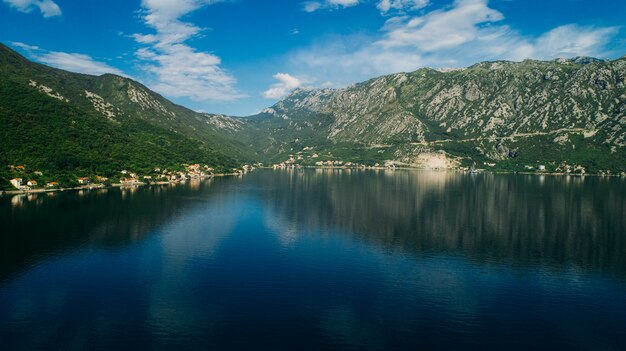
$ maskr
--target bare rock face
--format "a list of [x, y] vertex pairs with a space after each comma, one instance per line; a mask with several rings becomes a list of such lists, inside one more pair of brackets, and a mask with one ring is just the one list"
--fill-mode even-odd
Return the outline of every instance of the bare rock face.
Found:
[[[199, 150], [217, 159], [253, 162], [283, 161], [289, 159], [315, 164], [321, 162], [379, 165], [408, 165], [429, 168], [445, 168], [470, 165], [518, 170], [543, 165], [548, 167], [565, 163], [596, 171], [611, 170], [613, 174], [626, 172], [626, 57], [610, 61], [584, 57], [546, 61], [526, 60], [522, 62], [485, 62], [461, 69], [425, 69], [379, 77], [341, 89], [298, 89], [282, 100], [257, 115], [241, 118], [197, 112], [175, 104], [143, 85], [130, 79], [109, 74], [98, 76], [81, 75], [33, 64], [0, 43], [0, 65], [14, 84], [7, 92], [23, 86], [25, 94], [33, 94], [33, 100], [52, 101], [61, 109], [71, 108], [82, 116], [98, 118], [95, 123], [106, 122], [102, 128], [119, 131], [124, 137], [128, 130], [143, 130], [142, 136], [149, 137], [158, 132], [167, 141], [177, 140], [178, 146], [190, 153]], [[150, 147], [161, 147], [165, 150], [177, 149], [166, 143], [153, 141]]]
[[448, 156], [445, 152], [440, 152], [438, 153], [425, 153], [421, 154], [417, 157], [416, 164], [419, 168], [432, 169], [443, 169], [454, 168], [458, 166], [459, 164], [457, 160]]
[[[273, 129], [278, 130], [308, 130], [327, 145], [350, 144], [366, 147], [370, 145], [388, 145], [397, 161], [417, 160], [419, 154], [442, 150], [452, 157], [471, 157], [470, 149], [484, 150], [481, 156], [493, 161], [505, 161], [528, 155], [529, 149], [536, 149], [537, 140], [547, 142], [557, 150], [580, 150], [581, 146], [609, 150], [613, 153], [625, 153], [626, 123], [626, 58], [608, 61], [584, 57], [551, 61], [495, 62], [480, 63], [463, 70], [444, 70], [422, 69], [414, 72], [384, 76], [342, 89], [332, 90], [298, 90], [272, 107]], [[280, 134], [271, 133], [274, 143], [289, 144], [292, 140], [282, 139]], [[420, 144], [425, 147], [418, 150], [405, 145]], [[451, 148], [452, 143], [473, 144]], [[288, 148], [296, 150], [299, 146], [292, 143]], [[320, 116], [324, 116], [324, 123], [319, 123]]]

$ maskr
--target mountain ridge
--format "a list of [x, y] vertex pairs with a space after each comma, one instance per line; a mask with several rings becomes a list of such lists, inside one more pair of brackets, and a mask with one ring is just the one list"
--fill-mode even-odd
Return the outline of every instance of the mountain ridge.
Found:
[[[129, 169], [149, 175], [154, 168], [181, 170], [184, 164], [202, 163], [220, 172], [231, 172], [245, 160], [248, 150], [234, 139], [225, 137], [206, 121], [214, 118], [209, 115], [202, 115], [173, 103], [139, 83], [127, 78], [111, 74], [96, 76], [69, 72], [32, 62], [5, 46], [0, 46], [0, 121], [4, 127], [1, 131], [0, 155], [2, 186], [6, 188], [9, 179], [14, 177], [37, 180], [41, 183], [51, 181], [72, 185], [81, 177], [120, 179], [120, 170]], [[28, 172], [9, 171], [17, 166], [25, 166]], [[34, 174], [44, 173], [38, 177]]]
[[[114, 175], [120, 167], [132, 167], [145, 170], [151, 167], [195, 162], [210, 163], [223, 170], [254, 162], [312, 165], [333, 164], [394, 165], [425, 168], [477, 167], [495, 170], [524, 171], [544, 163], [550, 171], [625, 172], [626, 136], [626, 56], [612, 61], [580, 56], [568, 59], [480, 62], [466, 68], [442, 70], [427, 68], [381, 76], [338, 89], [319, 89], [299, 88], [259, 114], [243, 117], [196, 112], [172, 102], [133, 79], [112, 74], [96, 76], [69, 72], [32, 62], [0, 43], [0, 73], [3, 79], [0, 94], [0, 117], [6, 126], [0, 151], [3, 163], [10, 165], [29, 163], [32, 168], [48, 168], [68, 179], [81, 173]], [[74, 145], [63, 153], [86, 153], [83, 160], [72, 162], [62, 170], [48, 159], [56, 158], [39, 139], [50, 138], [63, 147], [65, 141]], [[83, 122], [82, 135], [70, 132], [77, 121]], [[93, 155], [94, 144], [107, 150], [100, 155]], [[11, 175], [4, 170], [1, 176], [6, 180]], [[30, 116], [35, 120], [27, 121], [19, 116]], [[133, 148], [141, 149], [146, 161]], [[46, 136], [44, 125], [53, 133]], [[30, 140], [26, 145], [20, 136]]]
[[[548, 61], [528, 60], [520, 62], [495, 61], [478, 63], [465, 69], [446, 72], [425, 68], [416, 71], [383, 76], [337, 90], [297, 90], [264, 112], [275, 117], [275, 130], [308, 128], [300, 120], [326, 115], [332, 121], [325, 132], [330, 142], [336, 144], [342, 143], [371, 145], [380, 144], [397, 146], [391, 152], [381, 151], [390, 160], [400, 160], [412, 165], [411, 154], [420, 155], [419, 148], [430, 146], [431, 151], [442, 151], [457, 157], [468, 157], [467, 150], [459, 154], [457, 144], [450, 148], [432, 147], [429, 142], [466, 141], [479, 138], [505, 141], [515, 147], [520, 143], [511, 143], [511, 139], [545, 136], [554, 133], [554, 139], [541, 141], [567, 155], [573, 152], [562, 148], [576, 144], [589, 149], [591, 161], [600, 153], [623, 154], [626, 104], [624, 81], [626, 66], [624, 58], [613, 60], [603, 60], [588, 58], [575, 58]], [[499, 143], [491, 142], [495, 145], [471, 145], [480, 148], [481, 157], [470, 161], [493, 162], [504, 161], [494, 153]], [[293, 150], [308, 146], [284, 139], [282, 145], [274, 145], [273, 150]], [[570, 134], [588, 139], [582, 142], [571, 143], [566, 140]], [[548, 159], [531, 160], [529, 156], [524, 162], [556, 162]], [[582, 154], [578, 153], [571, 162], [584, 161]], [[620, 164], [624, 158], [616, 157], [613, 163]], [[598, 172], [601, 165], [590, 165]], [[412, 143], [420, 146], [410, 151]]]

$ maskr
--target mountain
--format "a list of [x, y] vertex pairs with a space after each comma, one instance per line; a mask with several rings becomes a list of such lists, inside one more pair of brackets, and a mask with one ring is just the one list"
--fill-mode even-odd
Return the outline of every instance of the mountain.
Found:
[[463, 69], [438, 70], [426, 68], [413, 72], [388, 75], [342, 89], [298, 90], [259, 115], [248, 118], [248, 123], [256, 129], [249, 137], [250, 145], [266, 155], [277, 155], [276, 159], [285, 159], [288, 154], [300, 154], [305, 163], [329, 159], [357, 162], [378, 162], [393, 161], [400, 164], [422, 167], [445, 167], [464, 165], [509, 170], [522, 170], [542, 164], [554, 170], [578, 165], [592, 172], [626, 170], [626, 58], [608, 61], [585, 57], [549, 61], [485, 62]]
[[[299, 89], [260, 114], [241, 118], [196, 112], [173, 103], [134, 80], [110, 74], [95, 76], [68, 72], [32, 62], [0, 43], [0, 184], [6, 189], [9, 179], [17, 176], [71, 184], [80, 176], [119, 178], [121, 169], [149, 174], [154, 168], [180, 169], [185, 164], [200, 163], [224, 172], [247, 162], [288, 162], [307, 165], [325, 162], [373, 165], [377, 163], [432, 168], [470, 167], [511, 171], [535, 170], [541, 165], [549, 171], [626, 172], [626, 58], [608, 61], [585, 57], [549, 61], [485, 62], [463, 69], [421, 69], [414, 72], [387, 75], [341, 89]], [[16, 173], [18, 164], [26, 169]]]
[[26, 166], [24, 177], [32, 178], [34, 170], [40, 171], [45, 175], [39, 180], [72, 183], [79, 177], [102, 176], [110, 178], [118, 177], [123, 169], [146, 173], [155, 168], [179, 169], [183, 163], [199, 163], [208, 165], [221, 172], [240, 166], [242, 162], [250, 159], [252, 153], [234, 138], [224, 137], [226, 128], [237, 129], [241, 122], [224, 116], [198, 113], [174, 104], [137, 82], [127, 78], [109, 74], [94, 76], [67, 72], [31, 62], [7, 47], [0, 44], [0, 138], [1, 182], [6, 187], [9, 178], [22, 175], [8, 171], [7, 166]]

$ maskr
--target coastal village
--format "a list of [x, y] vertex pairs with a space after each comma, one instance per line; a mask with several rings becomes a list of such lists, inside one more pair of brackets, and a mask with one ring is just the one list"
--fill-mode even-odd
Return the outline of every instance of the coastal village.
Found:
[[[410, 168], [410, 166], [392, 161], [386, 161], [383, 163], [375, 163], [372, 165], [368, 165], [354, 162], [338, 160], [328, 160], [326, 161], [318, 161], [313, 165], [317, 168], [349, 168], [372, 169], [383, 169]], [[540, 164], [536, 166], [528, 165], [524, 166], [526, 173], [562, 174], [583, 175], [587, 175], [585, 168], [580, 165], [572, 166], [563, 161], [560, 165], [553, 167], [551, 172], [546, 165]], [[297, 162], [301, 159], [291, 155], [289, 159], [272, 165], [272, 169], [283, 169], [307, 167], [312, 166]], [[476, 173], [487, 172], [489, 167], [494, 167], [495, 163], [484, 163], [485, 168], [466, 167], [460, 166], [456, 168], [428, 168], [434, 170], [455, 170], [465, 172]], [[611, 175], [610, 171], [598, 173], [598, 175]]]
[[[395, 164], [392, 162], [386, 162], [382, 167], [378, 162], [373, 165], [368, 165], [346, 161], [346, 162], [339, 160], [328, 160], [326, 161], [318, 161], [314, 163], [314, 167], [339, 168], [377, 168], [381, 167], [390, 168], [395, 168]], [[313, 166], [306, 163], [304, 158], [300, 153], [296, 155], [290, 155], [288, 159], [282, 162], [273, 164], [272, 167], [274, 169], [280, 169], [297, 168], [305, 166]], [[317, 154], [313, 154], [313, 158], [318, 158]]]
[[[331, 153], [325, 154], [315, 152], [313, 147], [305, 147], [303, 150], [290, 155], [286, 160], [271, 165], [273, 169], [284, 169], [308, 167], [323, 168], [343, 168], [366, 169], [385, 169], [416, 168], [410, 165], [391, 160], [371, 163], [362, 163], [337, 159], [333, 157]], [[522, 170], [511, 172], [509, 173], [532, 174], [573, 175], [581, 176], [590, 175], [587, 171], [585, 167], [579, 164], [571, 164], [564, 160], [560, 162], [553, 162], [542, 164], [538, 160], [536, 164], [528, 165], [524, 165]], [[493, 172], [497, 163], [486, 162], [481, 165], [476, 165], [469, 167], [459, 165], [455, 167], [440, 167], [434, 166], [423, 168], [434, 170], [450, 170], [471, 173]], [[599, 172], [594, 175], [603, 176], [617, 176], [626, 177], [626, 173], [614, 174], [608, 170]]]
[[[292, 154], [284, 161], [265, 167], [260, 163], [252, 165], [247, 164], [238, 168], [234, 168], [227, 174], [215, 174], [213, 168], [207, 165], [195, 164], [182, 164], [180, 170], [174, 170], [163, 168], [155, 168], [148, 172], [136, 172], [128, 170], [120, 170], [118, 175], [110, 178], [98, 175], [92, 176], [76, 177], [73, 181], [65, 182], [48, 179], [41, 170], [29, 170], [26, 165], [9, 165], [8, 169], [13, 178], [9, 180], [11, 188], [0, 192], [0, 193], [41, 192], [70, 189], [85, 189], [111, 187], [128, 187], [152, 184], [172, 184], [184, 182], [188, 180], [209, 178], [218, 175], [242, 175], [258, 168], [286, 169], [301, 168], [333, 168], [356, 169], [381, 169], [394, 170], [400, 168], [411, 168], [411, 166], [393, 161], [376, 162], [369, 164], [333, 159], [331, 154], [322, 156], [314, 152], [304, 153], [313, 150], [305, 148], [303, 151]], [[580, 176], [589, 175], [584, 167], [580, 165], [572, 165], [565, 161], [558, 163], [554, 162], [547, 164], [525, 165], [524, 170], [516, 173], [530, 174], [575, 175]], [[494, 167], [495, 163], [484, 163], [481, 168], [477, 166], [467, 167], [460, 166], [453, 168], [430, 168], [434, 170], [451, 170], [470, 173], [476, 173], [491, 172], [490, 168]], [[602, 176], [617, 176], [626, 177], [625, 173], [613, 174], [609, 171], [602, 171], [595, 175]]]
[[[110, 186], [125, 187], [130, 187], [151, 184], [172, 184], [185, 182], [186, 180], [203, 179], [226, 174], [216, 174], [214, 169], [208, 165], [194, 164], [183, 164], [181, 170], [170, 170], [163, 168], [154, 168], [152, 171], [140, 173], [127, 170], [120, 170], [118, 175], [110, 178], [98, 175], [87, 177], [77, 177], [72, 181], [63, 183], [57, 180], [49, 180], [41, 170], [29, 170], [27, 165], [9, 165], [8, 170], [14, 177], [8, 181], [13, 189], [5, 191], [6, 193], [27, 192], [41, 192], [68, 189], [102, 188]], [[251, 171], [256, 167], [249, 165], [244, 165], [240, 168], [233, 168], [229, 175], [241, 175]]]

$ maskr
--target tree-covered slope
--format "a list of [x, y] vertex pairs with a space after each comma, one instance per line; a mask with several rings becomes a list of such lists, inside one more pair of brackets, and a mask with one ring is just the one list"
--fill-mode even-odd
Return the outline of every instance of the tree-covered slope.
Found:
[[421, 167], [452, 167], [464, 165], [495, 170], [525, 170], [543, 164], [549, 170], [626, 172], [626, 58], [610, 61], [582, 58], [548, 61], [484, 62], [465, 69], [441, 70], [426, 69], [380, 77], [342, 89], [298, 90], [258, 115], [242, 118], [195, 112], [171, 102], [132, 79], [109, 74], [94, 76], [67, 72], [31, 62], [0, 43], [0, 182], [5, 189], [11, 177], [21, 176], [8, 166], [26, 165], [23, 177], [31, 177], [35, 169], [44, 173], [37, 180], [70, 183], [80, 176], [119, 176], [119, 170], [146, 171], [155, 167], [173, 169], [185, 163], [200, 163], [224, 170], [249, 162], [276, 162], [292, 158], [293, 162], [309, 165], [330, 160], [365, 164], [388, 163]]
[[100, 176], [111, 177], [119, 174], [120, 170], [145, 171], [155, 168], [179, 168], [184, 163], [203, 163], [220, 170], [226, 170], [239, 165], [246, 158], [243, 147], [231, 138], [224, 138], [212, 123], [220, 117], [196, 113], [185, 108], [175, 105], [132, 80], [112, 75], [105, 75], [98, 77], [68, 72], [33, 63], [6, 47], [0, 44], [0, 149], [2, 186], [6, 189], [10, 177], [22, 177], [20, 173], [10, 170], [8, 166], [25, 166], [24, 177], [33, 177], [33, 171], [40, 171], [44, 174], [38, 181], [55, 181], [69, 185], [79, 177]]

